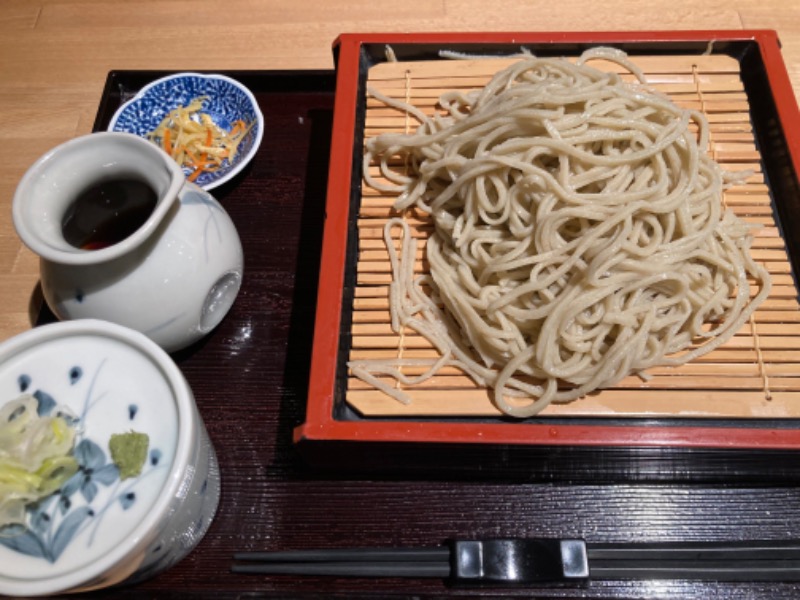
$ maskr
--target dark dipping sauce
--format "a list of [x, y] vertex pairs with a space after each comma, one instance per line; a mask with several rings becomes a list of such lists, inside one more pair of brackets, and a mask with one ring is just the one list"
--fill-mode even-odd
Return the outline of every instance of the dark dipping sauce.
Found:
[[108, 247], [124, 240], [144, 224], [155, 208], [158, 199], [156, 193], [149, 184], [139, 179], [131, 178], [121, 178], [98, 182], [83, 190], [66, 210], [61, 223], [64, 239], [71, 245], [82, 250], [96, 250]]

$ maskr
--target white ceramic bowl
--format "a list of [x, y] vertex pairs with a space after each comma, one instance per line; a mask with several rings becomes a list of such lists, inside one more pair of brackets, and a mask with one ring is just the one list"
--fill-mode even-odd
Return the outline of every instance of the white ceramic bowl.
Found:
[[[125, 132], [144, 137], [156, 129], [166, 115], [179, 106], [186, 106], [193, 100], [202, 96], [208, 97], [202, 109], [221, 129], [229, 131], [233, 123], [240, 118], [246, 123], [256, 122], [239, 145], [239, 150], [232, 164], [226, 161], [218, 171], [203, 173], [194, 181], [203, 189], [210, 190], [228, 181], [241, 171], [252, 159], [258, 150], [264, 134], [264, 119], [254, 95], [239, 82], [223, 75], [190, 73], [179, 73], [161, 78], [145, 86], [130, 100], [121, 106], [112, 117], [108, 127], [108, 131]], [[191, 172], [187, 167], [184, 171], [188, 177]]]
[[[56, 406], [66, 406], [79, 418], [79, 431], [73, 451], [81, 470], [56, 493], [28, 511], [25, 533], [0, 536], [0, 594], [26, 596], [83, 591], [142, 580], [165, 570], [187, 555], [204, 535], [213, 518], [219, 499], [220, 480], [217, 459], [187, 382], [171, 358], [146, 336], [122, 326], [98, 320], [79, 320], [40, 326], [0, 344], [0, 406], [24, 393], [34, 394], [45, 415]], [[121, 480], [107, 448], [110, 435], [132, 431], [149, 435], [148, 456], [140, 476]]]

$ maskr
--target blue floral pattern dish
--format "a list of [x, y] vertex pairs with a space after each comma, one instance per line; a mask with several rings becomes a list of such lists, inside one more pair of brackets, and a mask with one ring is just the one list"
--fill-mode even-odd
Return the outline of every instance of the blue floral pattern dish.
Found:
[[[223, 162], [223, 168], [213, 172], [202, 172], [194, 182], [206, 190], [214, 188], [231, 179], [253, 158], [260, 145], [264, 132], [264, 120], [255, 97], [248, 89], [233, 79], [222, 75], [209, 75], [193, 73], [180, 73], [159, 79], [142, 88], [135, 96], [120, 107], [113, 116], [108, 127], [108, 131], [125, 132], [145, 137], [157, 127], [168, 113], [179, 106], [185, 106], [198, 97], [208, 96], [202, 108], [220, 128], [230, 130], [234, 122], [239, 119], [247, 123], [256, 122], [239, 145], [239, 150], [233, 163]], [[185, 172], [187, 176], [192, 172], [186, 167]]]
[[[79, 470], [50, 496], [28, 506], [25, 522], [0, 528], [0, 595], [25, 596], [82, 591], [150, 578], [184, 558], [200, 541], [213, 520], [220, 497], [220, 476], [217, 458], [187, 382], [169, 356], [143, 334], [105, 321], [81, 319], [40, 326], [0, 344], [0, 405], [25, 393], [35, 398], [39, 415], [61, 415], [77, 429], [72, 452]], [[140, 472], [122, 475], [110, 447], [113, 436], [132, 433], [147, 435], [147, 446]]]
[[[101, 402], [106, 395], [94, 398], [94, 385], [88, 385], [82, 408], [79, 414], [67, 417], [78, 432], [73, 452], [79, 466], [78, 471], [55, 493], [28, 507], [28, 522], [26, 526], [14, 525], [0, 530], [0, 545], [22, 554], [55, 563], [76, 537], [88, 527], [97, 531], [113, 504], [117, 502], [123, 511], [129, 510], [137, 501], [137, 485], [157, 470], [166, 468], [161, 460], [163, 452], [157, 447], [148, 447], [148, 458], [140, 475], [126, 482], [121, 482], [119, 468], [109, 458], [107, 445], [90, 437], [82, 424], [86, 423], [95, 400]], [[42, 389], [30, 390], [34, 380], [26, 371], [17, 376], [20, 394], [29, 393], [36, 399], [38, 416], [48, 416], [59, 410], [59, 400]], [[142, 426], [137, 422], [138, 404], [117, 406], [115, 410], [126, 412], [132, 430]], [[69, 379], [69, 386], [79, 386], [84, 376], [83, 368], [76, 364], [63, 375]], [[89, 378], [96, 380], [104, 366], [102, 362]], [[86, 546], [92, 546], [95, 535], [90, 535]], [[103, 488], [109, 488], [109, 494], [100, 494]]]

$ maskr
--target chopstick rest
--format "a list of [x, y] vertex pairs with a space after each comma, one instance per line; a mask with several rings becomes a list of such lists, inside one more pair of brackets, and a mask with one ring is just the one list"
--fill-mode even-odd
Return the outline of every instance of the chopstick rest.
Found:
[[478, 540], [452, 540], [441, 546], [414, 548], [348, 548], [267, 552], [235, 553], [234, 573], [314, 575], [346, 577], [385, 577], [442, 578], [455, 585], [512, 585], [541, 583], [564, 584], [583, 584], [590, 580], [641, 579], [695, 579], [727, 581], [800, 581], [800, 540], [762, 541], [625, 543], [588, 543], [580, 539], [509, 538]]
[[233, 573], [324, 575], [358, 577], [438, 577], [462, 583], [517, 583], [582, 580], [588, 576], [585, 542], [580, 540], [528, 539], [491, 539], [487, 540], [454, 540], [443, 546], [423, 548], [375, 548], [243, 553], [235, 554], [234, 559], [249, 563], [232, 566]]

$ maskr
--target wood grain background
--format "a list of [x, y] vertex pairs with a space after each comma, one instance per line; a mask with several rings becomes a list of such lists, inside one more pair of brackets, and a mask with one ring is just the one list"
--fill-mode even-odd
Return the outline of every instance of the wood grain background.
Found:
[[635, 0], [580, 0], [555, 3], [539, 0], [499, 0], [489, 5], [483, 0], [408, 0], [401, 2], [354, 0], [229, 0], [3, 0], [0, 9], [0, 275], [4, 278], [0, 291], [0, 340], [31, 327], [30, 306], [38, 276], [38, 260], [18, 242], [8, 214], [17, 181], [35, 159], [55, 144], [90, 131], [107, 71], [114, 69], [309, 69], [332, 68], [331, 42], [341, 32], [426, 31], [553, 31], [775, 28], [782, 41], [784, 58], [796, 91], [800, 89], [800, 4], [794, 0], [653, 0], [644, 7]]

